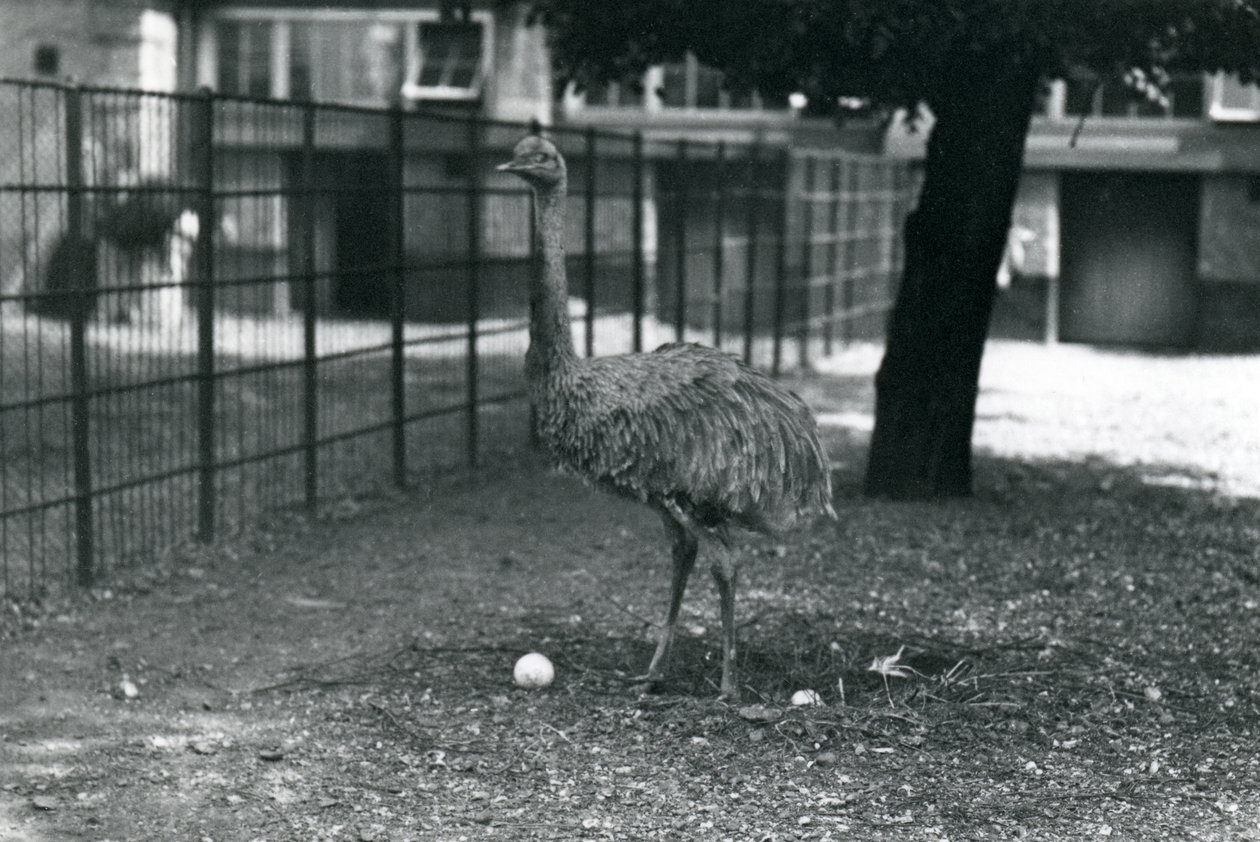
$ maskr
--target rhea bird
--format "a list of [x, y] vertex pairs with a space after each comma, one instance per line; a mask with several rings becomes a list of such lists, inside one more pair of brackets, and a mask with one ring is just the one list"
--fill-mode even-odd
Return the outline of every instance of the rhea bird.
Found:
[[565, 160], [551, 141], [531, 134], [516, 144], [512, 160], [497, 169], [521, 177], [532, 189], [540, 262], [531, 279], [529, 337], [525, 369], [540, 440], [563, 469], [617, 495], [646, 504], [659, 513], [672, 546], [672, 588], [667, 614], [646, 674], [635, 678], [648, 688], [659, 683], [675, 636], [682, 599], [702, 541], [714, 550], [710, 568], [720, 599], [722, 656], [721, 697], [737, 697], [735, 603], [738, 562], [732, 531], [737, 528], [774, 535], [810, 518], [823, 515], [834, 518], [828, 462], [812, 415], [800, 397], [730, 354], [697, 344], [668, 343], [651, 352], [587, 358], [576, 356], [570, 324], [563, 238], [567, 181]]

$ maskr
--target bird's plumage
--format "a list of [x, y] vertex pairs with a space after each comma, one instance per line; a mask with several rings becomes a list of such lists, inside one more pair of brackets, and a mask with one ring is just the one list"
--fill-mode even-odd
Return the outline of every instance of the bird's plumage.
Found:
[[[729, 551], [731, 527], [774, 533], [815, 515], [833, 516], [829, 470], [813, 416], [798, 396], [729, 354], [696, 344], [670, 343], [650, 352], [586, 359], [576, 357], [569, 327], [563, 244], [566, 173], [563, 158], [549, 141], [532, 135], [517, 143], [512, 161], [498, 168], [523, 178], [534, 190], [541, 267], [532, 280], [530, 338], [526, 369], [541, 440], [562, 467], [607, 490], [652, 506], [662, 515], [673, 544], [674, 577], [669, 615], [646, 677], [657, 679], [676, 627], [679, 607], [701, 538], [712, 538]], [[723, 695], [734, 695], [734, 598], [736, 567], [727, 552], [712, 565], [721, 600], [723, 631]]]
[[577, 360], [536, 391], [541, 439], [565, 468], [623, 496], [658, 506], [670, 502], [684, 511], [692, 522], [723, 538], [729, 526], [778, 533], [813, 515], [831, 514], [829, 473], [812, 415], [799, 397], [729, 354], [695, 344], [674, 343], [648, 353]]

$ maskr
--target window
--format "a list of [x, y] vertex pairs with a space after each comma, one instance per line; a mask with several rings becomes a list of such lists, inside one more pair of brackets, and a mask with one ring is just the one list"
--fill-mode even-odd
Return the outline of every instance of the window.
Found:
[[662, 106], [668, 108], [684, 108], [694, 106], [694, 93], [690, 90], [689, 79], [690, 62], [685, 63], [665, 65], [661, 70], [662, 80], [657, 92]]
[[57, 76], [60, 72], [60, 48], [54, 45], [40, 44], [35, 47], [33, 64], [35, 73], [44, 76]]
[[1205, 78], [1197, 73], [1192, 75], [1175, 75], [1169, 85], [1169, 92], [1172, 116], [1180, 118], [1201, 119], [1205, 112]]
[[719, 71], [701, 64], [694, 56], [688, 55], [683, 61], [651, 67], [645, 74], [640, 85], [628, 83], [611, 83], [591, 88], [579, 93], [571, 88], [564, 92], [565, 107], [571, 110], [584, 107], [599, 108], [628, 108], [651, 111], [671, 110], [738, 111], [789, 110], [786, 97], [768, 98], [749, 91], [734, 92], [724, 88], [724, 75]]
[[388, 103], [395, 99], [403, 81], [403, 29], [397, 24], [346, 21], [296, 22], [289, 25], [289, 98], [327, 101]]
[[1237, 75], [1217, 74], [1212, 81], [1210, 116], [1216, 121], [1260, 121], [1260, 88], [1255, 84], [1243, 84]]
[[272, 95], [272, 23], [264, 21], [224, 21], [219, 24], [217, 33], [218, 57], [217, 88], [224, 93], [250, 96], [267, 97]]
[[595, 86], [586, 90], [583, 95], [586, 105], [596, 107], [614, 107], [643, 109], [644, 105], [644, 92], [642, 86], [612, 82], [602, 86]]
[[1044, 79], [1039, 85], [1034, 106], [1034, 115], [1042, 117], [1051, 116], [1055, 95], [1055, 83]]
[[480, 94], [489, 42], [491, 14], [474, 12], [471, 20], [449, 23], [437, 20], [437, 10], [399, 11], [318, 10], [245, 8], [220, 10], [205, 25], [199, 73], [200, 81], [228, 94], [379, 105], [397, 102], [399, 98], [430, 99], [476, 99]]
[[659, 79], [656, 91], [661, 108], [674, 109], [759, 110], [764, 107], [786, 108], [786, 101], [779, 103], [766, 103], [755, 93], [732, 94], [724, 88], [724, 75], [719, 71], [701, 64], [694, 56], [688, 55], [682, 62], [667, 64], [658, 69]]
[[1174, 74], [1166, 88], [1163, 101], [1153, 101], [1133, 91], [1120, 80], [1108, 79], [1099, 85], [1094, 78], [1074, 77], [1066, 80], [1063, 98], [1063, 117], [1078, 117], [1082, 115], [1142, 119], [1200, 119], [1204, 112], [1204, 77], [1199, 74]]
[[419, 69], [416, 84], [416, 96], [438, 98], [467, 98], [478, 93], [481, 82], [482, 56], [482, 27], [476, 23], [421, 23], [419, 29]]

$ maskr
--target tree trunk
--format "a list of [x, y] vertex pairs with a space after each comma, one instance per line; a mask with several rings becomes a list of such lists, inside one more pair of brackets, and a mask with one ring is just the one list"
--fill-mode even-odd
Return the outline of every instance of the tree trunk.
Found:
[[906, 218], [903, 277], [888, 327], [886, 351], [876, 379], [876, 411], [865, 484], [866, 495], [898, 499], [918, 499], [964, 496], [972, 492], [971, 442], [981, 360], [995, 294], [996, 274], [1004, 251], [1021, 170], [1025, 139], [1035, 101], [1039, 72], [1030, 63], [1014, 61], [1011, 56], [974, 55], [962, 62], [930, 104], [936, 120], [928, 141], [924, 180], [917, 208]]

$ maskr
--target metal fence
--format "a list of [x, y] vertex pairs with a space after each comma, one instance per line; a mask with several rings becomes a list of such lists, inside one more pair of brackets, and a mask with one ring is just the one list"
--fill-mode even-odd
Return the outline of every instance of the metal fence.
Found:
[[[535, 253], [529, 197], [520, 184], [494, 170], [526, 127], [463, 116], [236, 98], [205, 93], [176, 95], [23, 82], [1, 82], [0, 131], [0, 596], [29, 596], [61, 581], [89, 585], [110, 568], [142, 560], [188, 540], [211, 540], [278, 506], [321, 505], [528, 447], [530, 432], [523, 377], [529, 274]], [[723, 144], [650, 142], [642, 134], [549, 128], [570, 164], [568, 263], [577, 346], [586, 355], [640, 350], [674, 337], [708, 341], [777, 372], [858, 336], [879, 336], [899, 267], [897, 231], [914, 185], [904, 166], [877, 157]]]

